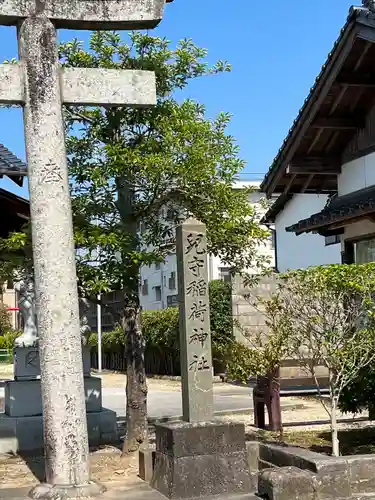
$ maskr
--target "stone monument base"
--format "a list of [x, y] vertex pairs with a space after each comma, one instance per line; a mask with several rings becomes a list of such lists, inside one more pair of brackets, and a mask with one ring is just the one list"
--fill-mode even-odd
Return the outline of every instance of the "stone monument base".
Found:
[[[15, 453], [42, 450], [44, 445], [41, 388], [41, 380], [25, 380], [21, 378], [21, 380], [5, 381], [5, 396], [4, 400], [5, 413], [0, 416], [0, 453]], [[102, 407], [102, 382], [100, 377], [84, 377], [84, 382], [89, 442], [91, 446], [116, 443], [118, 439], [117, 413]]]
[[156, 425], [156, 449], [154, 470], [151, 482], [151, 486], [170, 499], [188, 499], [218, 495], [230, 496], [251, 493], [252, 489], [245, 442], [244, 424], [227, 423], [219, 421], [212, 421], [205, 423], [197, 423], [177, 422]]
[[[23, 381], [15, 380], [5, 382], [5, 414], [11, 417], [25, 417], [42, 415], [41, 380], [33, 380]], [[84, 377], [84, 384], [86, 407], [86, 412], [100, 412], [102, 408], [102, 382], [100, 377]]]
[[[44, 445], [43, 432], [43, 418], [41, 415], [28, 417], [13, 417], [3, 414], [0, 418], [0, 454], [27, 452], [43, 450]], [[99, 412], [95, 412], [87, 413], [88, 434], [90, 447], [105, 444], [115, 444], [118, 440], [118, 434], [116, 413], [111, 410], [103, 409]]]

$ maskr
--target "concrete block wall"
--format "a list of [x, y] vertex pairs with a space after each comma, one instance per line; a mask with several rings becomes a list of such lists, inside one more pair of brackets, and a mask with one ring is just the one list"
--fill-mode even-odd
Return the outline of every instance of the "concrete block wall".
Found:
[[[279, 274], [275, 273], [265, 277], [261, 277], [257, 285], [253, 287], [245, 286], [241, 277], [237, 276], [232, 280], [233, 289], [232, 294], [232, 309], [234, 325], [234, 335], [236, 340], [244, 344], [251, 344], [251, 338], [256, 336], [260, 333], [266, 338], [268, 331], [264, 309], [261, 304], [256, 304], [256, 298], [267, 299], [276, 291]], [[304, 368], [300, 367], [296, 359], [285, 359], [282, 363], [280, 373], [281, 377], [297, 379], [306, 378], [310, 380], [303, 385], [314, 385], [310, 375]], [[329, 376], [326, 367], [316, 367], [318, 377], [322, 378]]]
[[[266, 320], [260, 304], [255, 305], [254, 301], [257, 297], [264, 298], [270, 297], [272, 293], [276, 290], [278, 276], [276, 273], [266, 277], [262, 277], [256, 287], [249, 288], [245, 286], [240, 276], [236, 276], [233, 280], [232, 304], [232, 308], [234, 323], [234, 333], [235, 337], [238, 342], [248, 343], [247, 337], [253, 334], [262, 333], [267, 334]], [[245, 298], [248, 294], [251, 298]]]

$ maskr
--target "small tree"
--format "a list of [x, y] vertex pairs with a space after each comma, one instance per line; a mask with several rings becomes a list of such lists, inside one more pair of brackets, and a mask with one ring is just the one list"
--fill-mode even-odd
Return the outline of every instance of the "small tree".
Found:
[[294, 271], [284, 275], [278, 293], [280, 313], [285, 319], [286, 337], [290, 357], [297, 358], [302, 367], [312, 376], [320, 394], [321, 389], [317, 374], [317, 366], [324, 366], [328, 370], [329, 382], [329, 402], [320, 397], [320, 399], [331, 421], [332, 441], [332, 455], [339, 456], [339, 445], [337, 427], [337, 414], [338, 402], [343, 389], [355, 379], [360, 371], [375, 359], [375, 307], [374, 297], [375, 289], [375, 263], [365, 265], [333, 265]]

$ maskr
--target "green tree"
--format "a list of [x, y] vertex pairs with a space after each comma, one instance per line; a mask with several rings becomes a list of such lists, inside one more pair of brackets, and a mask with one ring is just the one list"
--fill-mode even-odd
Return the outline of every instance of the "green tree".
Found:
[[329, 265], [291, 272], [284, 276], [280, 285], [279, 310], [285, 319], [284, 326], [287, 333], [287, 343], [290, 357], [298, 360], [300, 364], [315, 381], [318, 391], [321, 390], [316, 367], [325, 366], [328, 372], [329, 401], [320, 399], [331, 421], [333, 455], [339, 456], [339, 445], [337, 427], [337, 411], [339, 399], [343, 391], [357, 376], [359, 372], [375, 360], [375, 304], [374, 300], [375, 284], [375, 264], [357, 265]]
[[144, 365], [144, 342], [140, 321], [139, 282], [140, 266], [162, 261], [173, 249], [174, 228], [187, 217], [192, 215], [207, 225], [209, 251], [231, 265], [234, 272], [240, 272], [251, 266], [263, 264], [264, 260], [257, 250], [259, 243], [267, 237], [267, 232], [260, 228], [257, 214], [247, 201], [249, 191], [234, 192], [232, 186], [236, 176], [244, 166], [233, 138], [226, 131], [231, 118], [226, 112], [211, 120], [206, 118], [204, 106], [190, 100], [178, 100], [178, 92], [186, 87], [190, 80], [230, 70], [229, 66], [221, 60], [211, 69], [205, 61], [207, 51], [197, 47], [189, 40], [182, 40], [174, 50], [167, 40], [134, 31], [125, 43], [117, 33], [96, 32], [91, 37], [88, 51], [77, 39], [60, 46], [61, 63], [66, 66], [150, 70], [155, 71], [157, 84], [157, 106], [148, 109], [110, 108], [66, 108], [67, 139], [77, 255], [77, 267], [80, 294], [94, 300], [98, 293], [116, 290], [123, 292], [125, 306], [118, 318], [126, 337], [127, 377], [127, 431], [123, 452], [135, 451], [147, 438], [147, 416], [146, 409], [147, 389]]

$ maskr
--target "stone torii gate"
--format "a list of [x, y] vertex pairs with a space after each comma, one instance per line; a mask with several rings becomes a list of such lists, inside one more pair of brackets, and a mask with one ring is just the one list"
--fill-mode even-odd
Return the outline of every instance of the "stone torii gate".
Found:
[[18, 34], [20, 61], [17, 65], [0, 65], [0, 103], [23, 105], [30, 199], [41, 372], [47, 487], [37, 487], [32, 496], [89, 496], [98, 490], [90, 483], [88, 443], [82, 365], [81, 345], [72, 219], [62, 108], [62, 104], [129, 106], [150, 106], [156, 103], [155, 81], [153, 72], [97, 69], [63, 69], [59, 66], [56, 39], [56, 28], [91, 29], [122, 29], [153, 28], [162, 18], [166, 0], [0, 0], [0, 25], [18, 25]]

